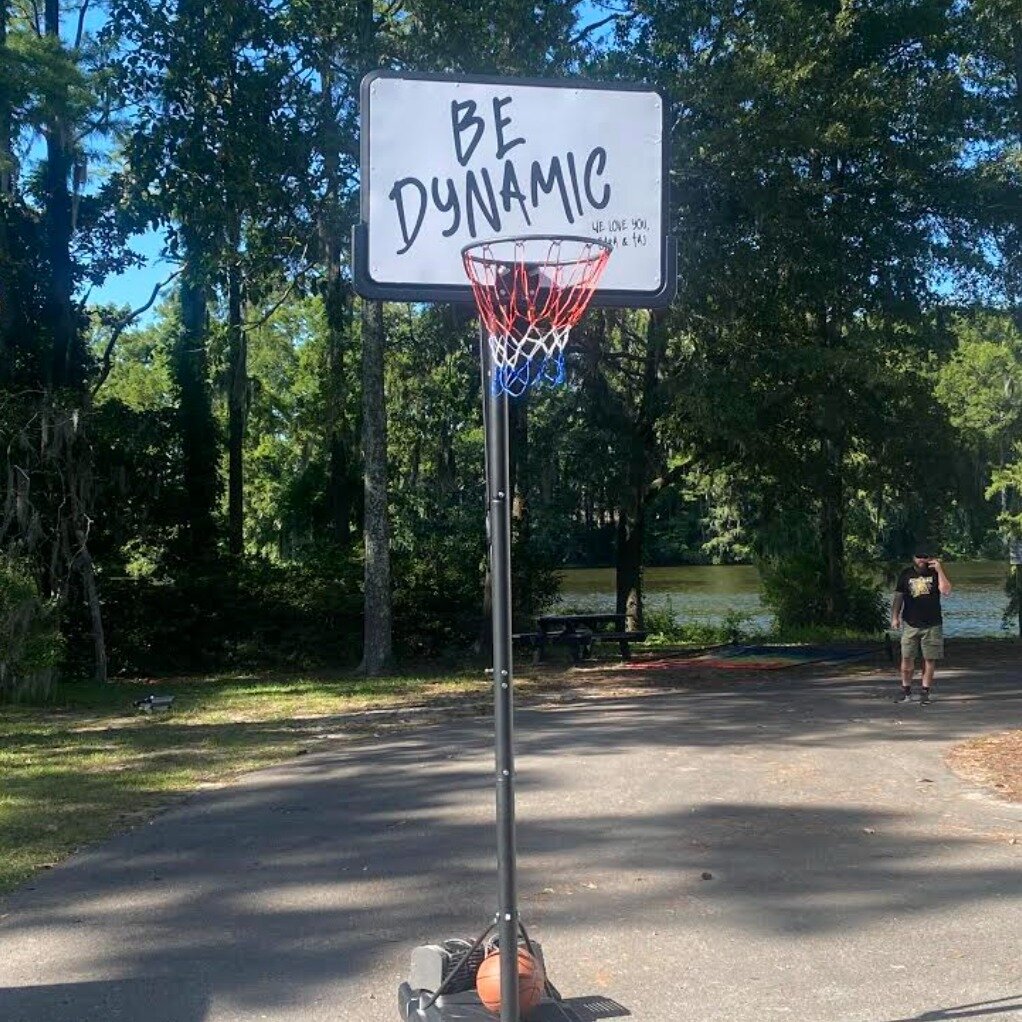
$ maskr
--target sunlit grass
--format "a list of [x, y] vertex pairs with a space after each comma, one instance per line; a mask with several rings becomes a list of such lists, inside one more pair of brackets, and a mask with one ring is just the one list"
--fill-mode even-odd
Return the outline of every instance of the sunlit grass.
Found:
[[[50, 704], [44, 707], [0, 706], [0, 892], [9, 889], [76, 850], [124, 828], [197, 788], [288, 759], [309, 742], [326, 717], [365, 709], [428, 702], [489, 690], [488, 680], [477, 670], [461, 674], [401, 675], [378, 679], [350, 676], [329, 678], [239, 675], [98, 685], [78, 683], [60, 687]], [[152, 693], [174, 695], [172, 712], [148, 715], [134, 710], [134, 701]]]

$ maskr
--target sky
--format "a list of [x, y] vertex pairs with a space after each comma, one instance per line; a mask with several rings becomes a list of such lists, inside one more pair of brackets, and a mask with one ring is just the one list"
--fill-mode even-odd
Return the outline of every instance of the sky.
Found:
[[146, 257], [146, 265], [128, 270], [122, 274], [108, 277], [101, 287], [93, 289], [90, 298], [90, 304], [113, 303], [119, 305], [126, 305], [136, 308], [147, 302], [156, 284], [168, 278], [176, 267], [176, 263], [161, 258], [162, 237], [154, 231], [132, 239], [130, 249]]

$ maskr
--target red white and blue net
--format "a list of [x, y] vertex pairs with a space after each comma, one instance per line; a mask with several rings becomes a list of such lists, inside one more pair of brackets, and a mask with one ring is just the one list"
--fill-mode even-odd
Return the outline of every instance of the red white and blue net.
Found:
[[520, 237], [474, 244], [463, 249], [463, 259], [489, 345], [493, 367], [491, 385], [493, 393], [519, 396], [532, 386], [561, 383], [565, 379], [564, 351], [571, 329], [583, 316], [611, 253], [610, 246], [597, 240], [568, 237]]

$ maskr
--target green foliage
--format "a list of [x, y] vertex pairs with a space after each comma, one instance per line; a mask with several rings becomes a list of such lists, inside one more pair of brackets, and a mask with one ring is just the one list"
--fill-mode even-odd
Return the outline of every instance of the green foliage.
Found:
[[[170, 360], [173, 338], [179, 327], [176, 303], [168, 300], [161, 305], [157, 316], [146, 327], [126, 331], [121, 334], [111, 355], [110, 373], [97, 394], [97, 405], [115, 400], [136, 412], [150, 412], [173, 407], [174, 397]], [[101, 309], [93, 312], [92, 348], [98, 362], [101, 358], [109, 338], [102, 324], [115, 318], [117, 312], [122, 317], [128, 314], [126, 310]]]
[[954, 324], [956, 348], [940, 370], [936, 395], [949, 411], [951, 422], [973, 443], [989, 442], [998, 443], [1022, 431], [1022, 337], [1008, 315], [979, 312], [972, 315], [957, 317]]
[[1005, 538], [1022, 537], [1022, 385], [1022, 336], [1016, 323], [1006, 314], [979, 312], [957, 317], [954, 324], [956, 347], [940, 370], [937, 394], [961, 436], [961, 445], [967, 453], [972, 485], [997, 507], [997, 518], [991, 521], [985, 539], [988, 549], [1000, 553]]
[[37, 586], [26, 567], [6, 557], [0, 557], [0, 701], [34, 700], [44, 697], [51, 690], [64, 655], [64, 644], [60, 631], [55, 601], [41, 599]]
[[662, 607], [645, 609], [644, 626], [648, 633], [647, 641], [653, 645], [739, 643], [747, 636], [750, 620], [749, 616], [738, 611], [728, 611], [721, 623], [716, 625], [704, 622], [679, 620], [672, 603], [669, 598]]
[[[335, 544], [346, 542], [352, 511], [337, 507], [337, 493], [347, 493], [350, 504], [357, 506], [361, 480], [355, 460], [332, 457], [332, 451], [347, 450], [355, 440], [349, 436], [346, 448], [333, 431], [356, 420], [358, 391], [353, 385], [342, 391], [330, 369], [330, 356], [326, 310], [319, 296], [286, 301], [272, 318], [249, 334], [249, 403], [245, 455], [247, 476], [245, 495], [246, 529], [249, 547], [268, 558], [285, 562], [311, 555], [324, 538]], [[356, 337], [345, 337], [344, 357], [350, 367], [360, 356]]]
[[260, 558], [224, 559], [202, 566], [183, 564], [140, 578], [123, 577], [105, 579], [104, 601], [110, 657], [120, 673], [180, 673], [222, 666], [351, 664], [357, 661], [360, 627], [360, 571], [357, 562], [347, 554], [325, 548], [307, 563], [282, 566]]
[[[1005, 463], [1003, 467], [993, 471], [991, 484], [986, 493], [989, 498], [1004, 497], [998, 523], [1006, 536], [1017, 540], [1022, 538], [1022, 509], [1019, 498], [1022, 493], [1022, 440], [1014, 445], [1011, 454], [1012, 460]], [[1014, 509], [1008, 502], [1009, 497], [1014, 500]]]
[[[825, 604], [828, 589], [826, 565], [817, 552], [806, 551], [765, 559], [759, 564], [764, 602], [774, 615], [778, 632], [790, 634], [793, 630], [813, 629], [826, 624], [828, 616]], [[884, 598], [876, 575], [861, 567], [845, 565], [846, 609], [841, 627], [850, 631], [874, 634], [883, 630], [886, 617]], [[834, 632], [832, 626], [826, 634]]]
[[459, 646], [463, 648], [480, 634], [482, 624], [484, 539], [481, 512], [475, 507], [452, 512], [435, 507], [435, 517], [427, 513], [404, 521], [403, 540], [394, 549], [392, 572], [394, 587], [394, 637], [396, 646], [407, 654], [419, 656], [434, 656]]
[[[0, 173], [14, 178], [0, 202], [0, 377], [4, 442], [0, 478], [28, 465], [35, 515], [0, 536], [4, 550], [61, 533], [61, 509], [73, 504], [105, 598], [112, 660], [124, 671], [259, 660], [354, 662], [359, 641], [362, 512], [360, 330], [350, 283], [348, 238], [357, 215], [358, 81], [374, 65], [519, 74], [576, 74], [653, 82], [665, 91], [672, 134], [672, 228], [679, 241], [681, 297], [669, 314], [600, 310], [574, 333], [567, 388], [515, 406], [511, 434], [516, 620], [525, 622], [553, 598], [559, 565], [619, 563], [637, 581], [642, 564], [763, 560], [768, 594], [785, 634], [876, 628], [876, 593], [865, 565], [898, 555], [919, 531], [941, 535], [954, 554], [998, 551], [1004, 533], [1022, 534], [1019, 184], [1021, 179], [1014, 0], [866, 0], [856, 3], [635, 0], [621, 5], [510, 1], [231, 0], [212, 7], [189, 0], [113, 0], [102, 35], [73, 46], [44, 35], [24, 4], [7, 5], [7, 41], [0, 56]], [[385, 310], [387, 415], [396, 643], [406, 654], [432, 654], [475, 641], [481, 633], [484, 538], [477, 335], [464, 309], [391, 305]], [[149, 324], [119, 332], [130, 309], [92, 308], [89, 345], [78, 299], [130, 261], [124, 237], [155, 225], [187, 271]], [[66, 221], [39, 137], [64, 141], [74, 217], [70, 273], [57, 282], [53, 227]], [[76, 463], [28, 458], [41, 444], [19, 440], [25, 422], [47, 423], [51, 407], [73, 424]], [[73, 308], [69, 374], [76, 400], [50, 400], [56, 297]], [[220, 478], [237, 481], [242, 463], [244, 556], [224, 559], [224, 521], [237, 523], [238, 487], [225, 508]], [[663, 641], [711, 636], [654, 611], [648, 624]], [[95, 129], [117, 129], [117, 145], [94, 146]], [[80, 648], [78, 610], [62, 620]], [[85, 398], [108, 370], [93, 407]], [[744, 630], [736, 620], [713, 639]]]

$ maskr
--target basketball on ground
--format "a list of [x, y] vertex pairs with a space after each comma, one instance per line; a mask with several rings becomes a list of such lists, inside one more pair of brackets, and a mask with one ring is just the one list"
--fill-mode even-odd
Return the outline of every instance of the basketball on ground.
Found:
[[[518, 971], [519, 1007], [520, 1013], [524, 1016], [539, 1004], [543, 994], [545, 978], [542, 968], [533, 956], [524, 948], [518, 948]], [[499, 1013], [501, 1008], [500, 985], [500, 955], [499, 950], [485, 958], [478, 970], [476, 983], [477, 991], [485, 1007], [493, 1013]]]

